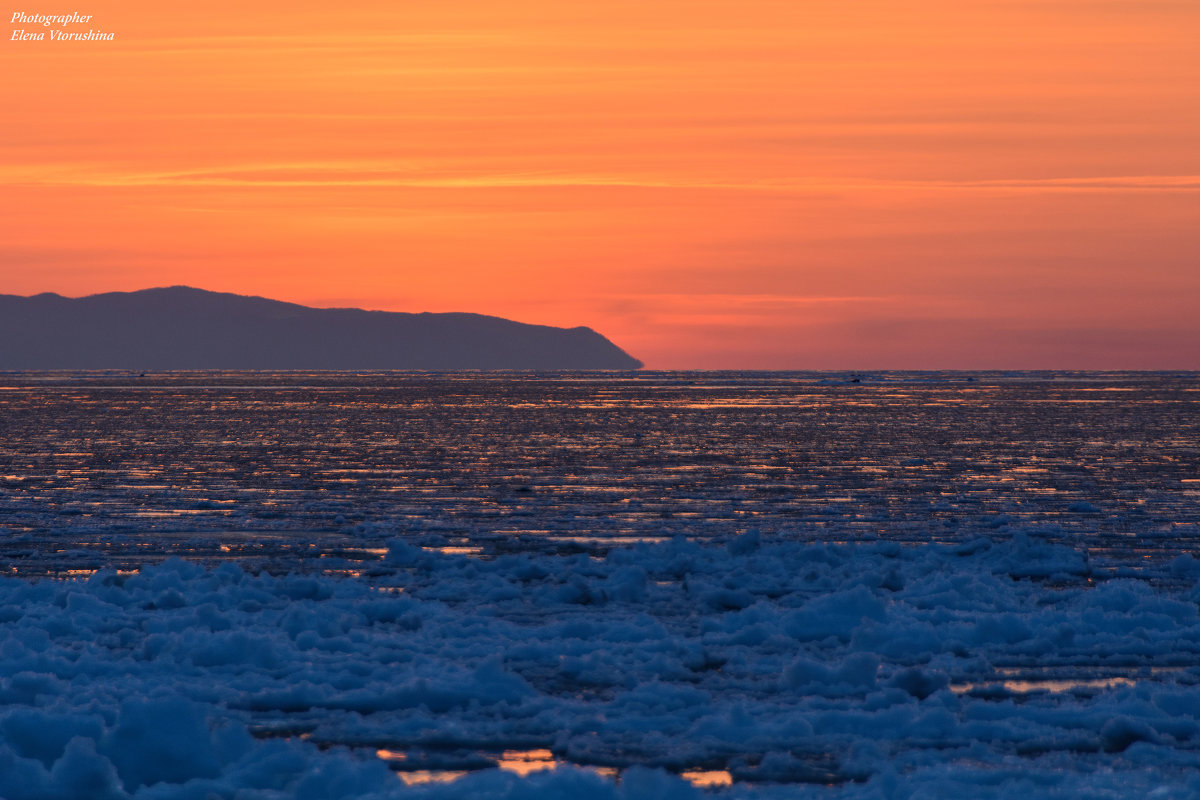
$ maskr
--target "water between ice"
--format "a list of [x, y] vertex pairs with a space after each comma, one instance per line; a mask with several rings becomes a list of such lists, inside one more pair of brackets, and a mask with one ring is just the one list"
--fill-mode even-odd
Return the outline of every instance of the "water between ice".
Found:
[[377, 544], [393, 535], [442, 535], [448, 544], [516, 551], [550, 545], [600, 548], [633, 540], [683, 536], [720, 540], [752, 529], [819, 540], [955, 541], [1022, 530], [1083, 547], [1130, 567], [1145, 555], [1170, 560], [1200, 534], [1200, 477], [1195, 468], [1200, 437], [1200, 381], [1195, 374], [1095, 373], [641, 373], [632, 374], [214, 373], [115, 374], [15, 373], [0, 375], [0, 552], [23, 575], [69, 568], [132, 567], [190, 549], [193, 558], [218, 559], [217, 542], [233, 548], [226, 556], [268, 570], [294, 569], [312, 554]]
[[657, 375], [628, 376], [171, 375], [134, 383], [126, 376], [9, 376], [0, 398], [0, 553], [13, 576], [0, 579], [0, 797], [20, 798], [651, 797], [995, 797], [1200, 796], [1200, 561], [1196, 560], [1200, 394], [1195, 375], [904, 375]]

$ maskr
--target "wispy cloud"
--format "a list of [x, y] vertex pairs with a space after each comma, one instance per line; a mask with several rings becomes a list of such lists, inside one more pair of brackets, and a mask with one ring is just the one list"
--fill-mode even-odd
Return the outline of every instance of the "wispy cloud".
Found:
[[381, 187], [474, 188], [595, 186], [730, 190], [771, 192], [925, 190], [966, 191], [980, 190], [1053, 191], [1194, 191], [1200, 189], [1200, 175], [1095, 176], [982, 180], [878, 180], [855, 178], [777, 178], [748, 181], [713, 180], [703, 176], [539, 171], [477, 171], [423, 161], [345, 162], [222, 165], [205, 169], [146, 171], [85, 164], [13, 164], [0, 166], [0, 182], [11, 185], [118, 187], [215, 187], [226, 188]]

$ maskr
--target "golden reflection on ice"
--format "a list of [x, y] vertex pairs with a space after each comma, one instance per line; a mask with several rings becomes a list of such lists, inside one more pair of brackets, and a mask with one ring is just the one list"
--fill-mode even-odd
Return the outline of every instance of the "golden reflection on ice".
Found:
[[[375, 751], [377, 757], [389, 764], [401, 780], [410, 785], [433, 783], [449, 783], [467, 774], [472, 770], [407, 769], [406, 764], [409, 760], [408, 754], [403, 751], [381, 748]], [[506, 750], [496, 757], [496, 768], [524, 777], [532, 773], [554, 769], [566, 763], [556, 758], [549, 749], [538, 748], [527, 750]], [[618, 780], [621, 770], [613, 767], [576, 766], [606, 778]], [[700, 780], [714, 780], [709, 783], [695, 783], [700, 786], [711, 786], [728, 785], [720, 783], [719, 773], [697, 772]], [[711, 775], [719, 776], [715, 778], [704, 777]]]
[[979, 689], [997, 685], [1001, 686], [1007, 691], [1017, 694], [1025, 694], [1037, 692], [1061, 693], [1081, 689], [1107, 689], [1123, 686], [1134, 686], [1137, 682], [1127, 677], [1118, 676], [1114, 677], [1087, 679], [1012, 679], [994, 682], [950, 684], [950, 690], [957, 694], [965, 694]]
[[[63, 580], [84, 579], [90, 578], [100, 571], [96, 568], [71, 568], [61, 570], [51, 573], [50, 577]], [[118, 576], [123, 577], [128, 577], [139, 573], [140, 569], [119, 569], [115, 571]], [[19, 569], [14, 565], [11, 570], [16, 573]]]
[[[850, 373], [708, 374], [643, 372], [630, 379], [615, 376], [254, 373], [232, 371], [159, 373], [133, 384], [116, 374], [4, 374], [2, 417], [7, 424], [0, 478], [1, 529], [92, 550], [78, 539], [105, 534], [103, 564], [123, 565], [169, 553], [209, 559], [262, 558], [280, 570], [319, 552], [336, 552], [348, 570], [384, 554], [378, 543], [399, 534], [444, 555], [489, 556], [466, 548], [519, 536], [603, 547], [680, 535], [721, 538], [739, 532], [750, 518], [764, 533], [810, 531], [847, 539], [884, 535], [903, 541], [1042, 525], [1120, 552], [1159, 518], [1188, 526], [1181, 536], [1193, 537], [1200, 483], [1191, 454], [1198, 430], [1194, 376], [1123, 373]], [[92, 563], [31, 550], [24, 538], [0, 555], [21, 556], [18, 573], [39, 574]], [[1172, 550], [1180, 536], [1143, 540], [1155, 552]]]
[[534, 772], [555, 768], [559, 763], [548, 749], [536, 749], [527, 751], [512, 750], [504, 751], [497, 763], [499, 768], [524, 776]]
[[725, 770], [703, 770], [698, 769], [681, 772], [680, 776], [694, 785], [701, 788], [715, 788], [731, 786], [733, 782], [731, 773]]
[[444, 554], [471, 555], [478, 555], [483, 552], [483, 548], [479, 546], [455, 545], [446, 545], [448, 546], [425, 547], [423, 549]]
[[454, 770], [417, 770], [415, 771], [401, 771], [397, 772], [398, 777], [407, 785], [417, 785], [433, 783], [450, 783], [466, 775], [468, 771]]
[[384, 748], [381, 748], [376, 750], [377, 757], [386, 761], [402, 761], [407, 759], [407, 754], [401, 751], [396, 751]]
[[405, 770], [399, 766], [401, 762], [407, 761], [408, 757], [406, 752], [380, 748], [376, 750], [376, 757], [389, 763], [396, 772], [398, 778], [408, 785], [416, 785], [434, 783], [449, 783], [467, 774], [465, 770]]

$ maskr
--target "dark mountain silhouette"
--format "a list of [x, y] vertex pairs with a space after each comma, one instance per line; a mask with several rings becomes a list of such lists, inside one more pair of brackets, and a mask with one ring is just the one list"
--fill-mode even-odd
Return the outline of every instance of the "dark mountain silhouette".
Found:
[[495, 317], [466, 313], [402, 313], [345, 309], [319, 309], [257, 297], [211, 292], [185, 286], [101, 294], [73, 299], [50, 293], [27, 297], [0, 294], [0, 369], [536, 369], [637, 369], [641, 363], [586, 326], [568, 329], [525, 324]]

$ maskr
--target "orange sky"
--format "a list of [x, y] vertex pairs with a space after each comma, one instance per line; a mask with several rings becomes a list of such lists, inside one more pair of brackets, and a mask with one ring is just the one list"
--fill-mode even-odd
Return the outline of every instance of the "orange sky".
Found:
[[0, 31], [0, 293], [72, 295], [180, 284], [306, 303], [410, 311], [473, 311], [551, 325], [591, 325], [654, 368], [1200, 368], [1200, 4], [1192, 0], [820, 0], [490, 1], [206, 2], [184, 11], [159, 2], [101, 0], [69, 7], [25, 7], [25, 13], [90, 13], [92, 23], [65, 29], [114, 32], [113, 42], [10, 41], [11, 30], [51, 30], [13, 22]]

